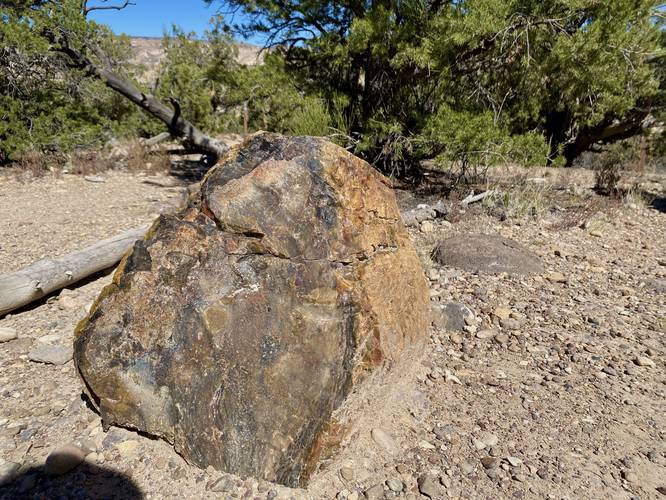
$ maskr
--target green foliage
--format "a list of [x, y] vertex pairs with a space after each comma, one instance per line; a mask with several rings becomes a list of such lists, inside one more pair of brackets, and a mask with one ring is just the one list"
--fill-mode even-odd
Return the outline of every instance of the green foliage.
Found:
[[[488, 163], [499, 158], [525, 163], [566, 163], [598, 140], [615, 140], [639, 131], [644, 109], [653, 109], [663, 100], [663, 76], [647, 56], [664, 50], [663, 13], [658, 0], [463, 0], [402, 0], [395, 2], [319, 0], [223, 0], [227, 7], [242, 10], [249, 21], [234, 27], [242, 34], [266, 34], [269, 43], [283, 50], [289, 73], [297, 76], [303, 91], [329, 100], [343, 95], [347, 104], [341, 114], [356, 142], [356, 152], [390, 171], [406, 168], [433, 153], [446, 162]], [[634, 121], [623, 131], [608, 135], [606, 130], [617, 121]]]
[[62, 153], [77, 148], [98, 145], [110, 137], [134, 133], [132, 126], [138, 124], [138, 114], [132, 105], [105, 87], [102, 83], [68, 67], [63, 56], [54, 50], [54, 39], [66, 32], [74, 44], [84, 39], [99, 48], [99, 54], [105, 54], [117, 69], [126, 66], [126, 56], [129, 52], [128, 39], [114, 36], [109, 29], [85, 19], [80, 10], [80, 2], [69, 0], [49, 3], [50, 9], [39, 8], [44, 2], [24, 0], [3, 8], [0, 31], [0, 163], [17, 159], [28, 152]]

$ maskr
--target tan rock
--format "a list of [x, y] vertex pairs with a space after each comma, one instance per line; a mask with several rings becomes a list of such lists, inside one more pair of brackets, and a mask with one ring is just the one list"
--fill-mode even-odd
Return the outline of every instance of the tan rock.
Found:
[[509, 318], [511, 315], [511, 310], [507, 308], [501, 307], [496, 307], [493, 312], [494, 315], [501, 320], [505, 320]]

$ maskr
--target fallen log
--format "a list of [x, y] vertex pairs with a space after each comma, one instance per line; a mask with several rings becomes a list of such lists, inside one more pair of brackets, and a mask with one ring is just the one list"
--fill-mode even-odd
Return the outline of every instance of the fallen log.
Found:
[[44, 259], [14, 273], [0, 274], [0, 316], [28, 304], [62, 288], [69, 286], [83, 279], [118, 263], [126, 251], [133, 245], [135, 241], [143, 237], [150, 225], [146, 224], [101, 241], [81, 250], [53, 259]]
[[484, 192], [477, 195], [471, 194], [460, 202], [463, 205], [468, 205], [482, 200], [489, 196], [493, 195], [495, 192], [494, 190], [490, 190]]
[[143, 145], [147, 147], [151, 147], [167, 140], [171, 138], [171, 133], [167, 132], [163, 132], [151, 138], [143, 140]]

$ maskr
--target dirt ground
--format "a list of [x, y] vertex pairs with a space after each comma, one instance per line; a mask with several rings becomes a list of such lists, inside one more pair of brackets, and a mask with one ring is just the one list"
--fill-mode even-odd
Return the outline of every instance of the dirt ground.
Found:
[[[81, 385], [71, 361], [59, 365], [36, 362], [31, 354], [36, 347], [71, 346], [74, 326], [111, 276], [102, 276], [0, 320], [0, 328], [13, 329], [19, 338], [0, 344], [0, 485], [0, 498], [293, 498], [297, 499], [412, 498], [567, 498], [666, 498], [666, 215], [663, 211], [666, 175], [653, 175], [643, 181], [661, 200], [652, 206], [635, 197], [615, 203], [593, 194], [591, 173], [582, 171], [558, 171], [537, 180], [541, 189], [511, 193], [517, 200], [503, 200], [503, 215], [481, 203], [409, 229], [430, 280], [433, 305], [455, 302], [464, 305], [474, 313], [460, 332], [432, 328], [428, 349], [389, 372], [374, 375], [337, 415], [352, 422], [336, 456], [322, 461], [306, 489], [299, 490], [190, 466], [165, 443], [122, 429], [103, 430], [99, 416], [81, 399]], [[104, 182], [90, 182], [76, 175], [52, 175], [24, 182], [11, 175], [0, 175], [0, 273], [16, 270], [43, 257], [60, 255], [151, 220], [178, 205], [187, 187], [175, 177], [104, 172]], [[428, 257], [437, 242], [450, 235], [470, 233], [499, 234], [517, 241], [540, 257], [545, 273], [528, 276], [490, 275], [437, 266]], [[51, 451], [72, 442], [87, 454], [83, 463], [62, 476], [44, 477], [44, 463]], [[439, 200], [439, 196], [401, 192], [398, 197], [405, 209]], [[513, 210], [527, 197], [528, 210]]]

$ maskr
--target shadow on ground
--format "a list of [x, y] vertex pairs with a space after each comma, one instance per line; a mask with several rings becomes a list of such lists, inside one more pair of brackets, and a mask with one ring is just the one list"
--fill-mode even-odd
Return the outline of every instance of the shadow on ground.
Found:
[[172, 162], [169, 174], [174, 177], [184, 182], [191, 183], [200, 181], [206, 173], [212, 166], [211, 162], [204, 159], [200, 160], [194, 160], [179, 159], [172, 161]]
[[29, 499], [67, 499], [74, 498], [102, 500], [110, 499], [137, 500], [145, 498], [143, 494], [136, 483], [129, 477], [111, 469], [90, 464], [84, 463], [68, 473], [57, 477], [49, 477], [44, 471], [43, 467], [34, 467], [24, 471], [19, 471], [18, 475], [10, 483], [0, 487], [0, 500]]
[[649, 206], [654, 209], [662, 213], [666, 213], [666, 197], [655, 197], [651, 202]]

